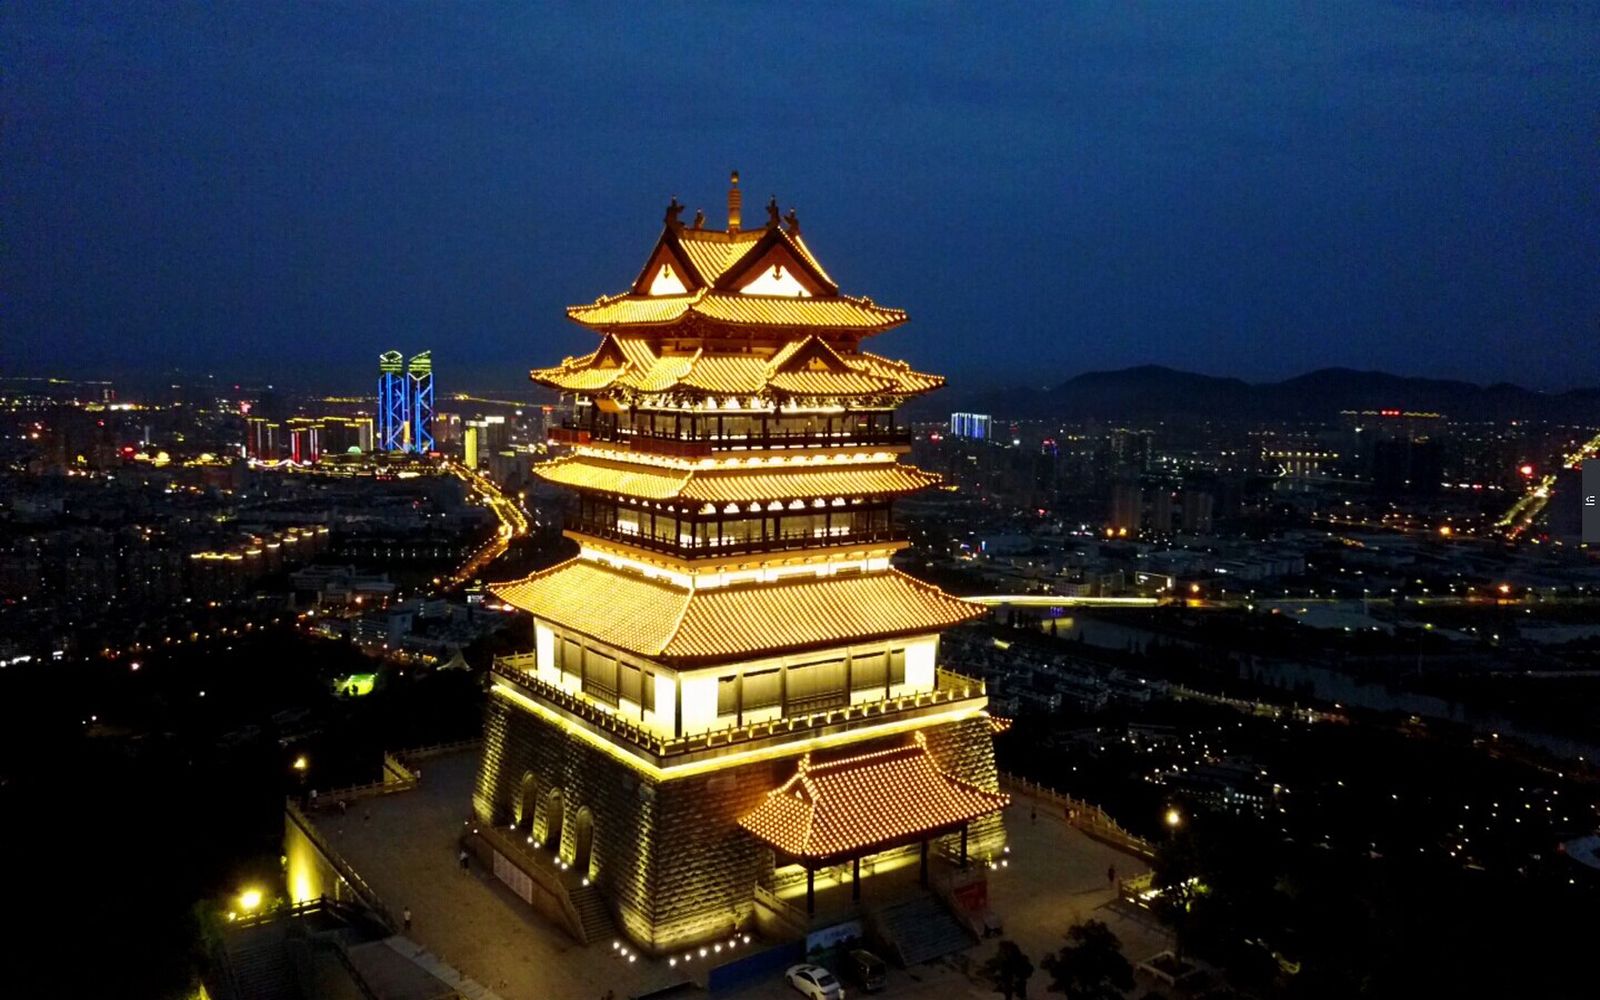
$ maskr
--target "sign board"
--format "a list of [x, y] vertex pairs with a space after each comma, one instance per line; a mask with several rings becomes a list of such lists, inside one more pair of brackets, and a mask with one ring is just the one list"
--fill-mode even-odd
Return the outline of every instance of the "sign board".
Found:
[[533, 884], [530, 876], [512, 863], [498, 851], [493, 851], [493, 868], [495, 876], [508, 886], [512, 891], [526, 902], [533, 904]]
[[809, 954], [821, 949], [829, 948], [843, 941], [862, 938], [865, 934], [861, 920], [850, 920], [845, 922], [811, 932], [806, 939], [806, 952]]
[[958, 906], [967, 913], [978, 914], [986, 913], [989, 908], [987, 879], [978, 879], [952, 888], [952, 894]]

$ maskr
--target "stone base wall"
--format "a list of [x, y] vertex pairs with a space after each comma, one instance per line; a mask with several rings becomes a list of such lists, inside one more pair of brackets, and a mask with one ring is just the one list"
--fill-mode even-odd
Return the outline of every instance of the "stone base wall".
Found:
[[[589, 872], [608, 897], [620, 925], [639, 948], [658, 955], [721, 938], [753, 921], [753, 887], [759, 882], [771, 885], [774, 852], [738, 827], [737, 820], [759, 804], [766, 793], [792, 776], [802, 749], [782, 758], [747, 763], [667, 781], [654, 780], [562, 728], [502, 698], [492, 696], [487, 707], [482, 755], [473, 804], [480, 821], [505, 828], [516, 823], [540, 840], [559, 822], [561, 858], [577, 864], [582, 810], [592, 817], [592, 847]], [[980, 717], [925, 729], [929, 752], [946, 772], [988, 791], [999, 790], [988, 721]], [[969, 856], [980, 862], [1003, 845], [1004, 835], [998, 814], [976, 822], [969, 833]], [[912, 735], [903, 733], [815, 753], [814, 762], [906, 745]], [[959, 837], [941, 838], [940, 849], [955, 852]]]

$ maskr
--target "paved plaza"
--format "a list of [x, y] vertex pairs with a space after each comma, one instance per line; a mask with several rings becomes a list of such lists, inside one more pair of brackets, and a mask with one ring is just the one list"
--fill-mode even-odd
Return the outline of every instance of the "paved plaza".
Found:
[[[408, 907], [414, 916], [410, 933], [390, 944], [431, 967], [450, 967], [472, 981], [457, 989], [505, 1000], [597, 1000], [611, 990], [619, 1000], [683, 979], [665, 962], [618, 960], [608, 942], [584, 947], [541, 917], [478, 865], [463, 874], [457, 864], [457, 838], [469, 813], [476, 754], [468, 751], [425, 761], [424, 779], [416, 790], [353, 802], [344, 816], [325, 810], [313, 817], [330, 842], [368, 882], [396, 915]], [[1122, 940], [1126, 956], [1135, 963], [1169, 945], [1159, 927], [1126, 918], [1106, 904], [1113, 898], [1107, 868], [1129, 877], [1146, 870], [1136, 859], [1091, 840], [1042, 807], [1035, 822], [1025, 799], [1005, 810], [1010, 863], [990, 876], [991, 906], [1004, 920], [1006, 933], [1034, 960], [1060, 945], [1066, 928], [1090, 917], [1106, 922]], [[969, 974], [996, 950], [990, 940], [954, 956], [908, 970], [892, 969], [886, 997], [941, 998], [994, 997], [992, 989]], [[777, 977], [717, 995], [740, 1000], [798, 997]], [[875, 896], [874, 880], [862, 881], [867, 903]], [[1033, 980], [1034, 992], [1043, 995], [1043, 974]]]

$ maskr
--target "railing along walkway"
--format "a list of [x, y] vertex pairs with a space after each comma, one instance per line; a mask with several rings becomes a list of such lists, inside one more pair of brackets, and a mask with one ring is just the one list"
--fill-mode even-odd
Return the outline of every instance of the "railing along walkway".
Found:
[[769, 721], [730, 726], [717, 730], [681, 737], [665, 737], [588, 698], [542, 680], [537, 676], [535, 655], [530, 653], [495, 658], [490, 671], [605, 731], [613, 733], [659, 757], [679, 755], [876, 717], [985, 696], [985, 682], [943, 669], [936, 669], [935, 690], [886, 698], [879, 701], [831, 708]]
[[1155, 847], [1147, 840], [1126, 830], [1098, 805], [1087, 802], [1025, 778], [1001, 772], [999, 778], [1002, 787], [1021, 795], [1051, 803], [1068, 823], [1092, 838], [1146, 860], [1155, 857]]

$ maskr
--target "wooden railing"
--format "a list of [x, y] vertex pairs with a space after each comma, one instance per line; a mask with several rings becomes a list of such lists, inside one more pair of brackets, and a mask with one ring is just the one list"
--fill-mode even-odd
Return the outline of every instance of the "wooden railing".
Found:
[[537, 677], [535, 654], [528, 653], [494, 658], [490, 672], [603, 731], [614, 734], [659, 757], [670, 757], [887, 716], [984, 696], [987, 691], [983, 681], [940, 668], [936, 670], [934, 690], [854, 705], [837, 707], [763, 722], [732, 726], [688, 736], [667, 737], [647, 729], [592, 699], [545, 682]]
[[755, 553], [820, 549], [907, 541], [904, 533], [887, 528], [826, 535], [818, 535], [811, 532], [789, 532], [711, 544], [712, 539], [696, 539], [687, 544], [674, 538], [660, 538], [647, 533], [622, 531], [614, 527], [574, 518], [565, 525], [570, 531], [637, 547], [679, 555], [688, 558], [711, 558]]

